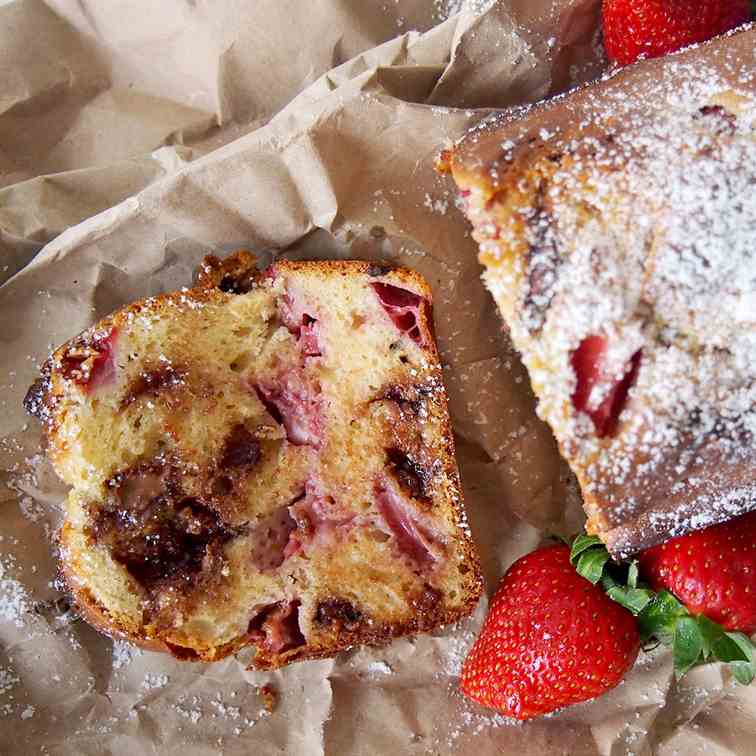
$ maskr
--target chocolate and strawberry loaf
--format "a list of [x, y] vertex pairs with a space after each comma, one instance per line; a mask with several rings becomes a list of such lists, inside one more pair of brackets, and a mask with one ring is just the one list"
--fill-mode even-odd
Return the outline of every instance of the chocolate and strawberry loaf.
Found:
[[72, 487], [60, 540], [62, 572], [86, 617], [102, 631], [182, 658], [215, 660], [248, 645], [255, 645], [254, 667], [271, 668], [299, 659], [328, 656], [357, 643], [381, 643], [403, 634], [428, 631], [471, 612], [482, 590], [479, 567], [465, 522], [440, 365], [431, 328], [431, 292], [417, 273], [359, 262], [280, 262], [259, 274], [249, 253], [239, 253], [225, 261], [207, 258], [196, 287], [137, 302], [109, 316], [55, 351], [26, 397], [26, 408], [44, 422], [49, 457], [61, 478]]
[[602, 81], [542, 105], [495, 115], [466, 136], [446, 158], [479, 245], [484, 277], [530, 373], [540, 416], [548, 422], [581, 484], [590, 532], [598, 534], [615, 556], [626, 556], [676, 535], [719, 522], [756, 507], [756, 81], [756, 29], [750, 28], [681, 53], [613, 72]]

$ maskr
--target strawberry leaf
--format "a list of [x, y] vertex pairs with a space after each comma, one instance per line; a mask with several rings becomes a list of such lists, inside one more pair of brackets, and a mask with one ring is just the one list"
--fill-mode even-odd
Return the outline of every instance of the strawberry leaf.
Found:
[[720, 661], [727, 662], [746, 662], [750, 664], [753, 660], [753, 648], [750, 640], [744, 635], [740, 633], [723, 632], [720, 637], [716, 639], [712, 647], [715, 658]]
[[722, 626], [703, 615], [698, 615], [696, 619], [703, 638], [703, 648], [702, 653], [705, 660], [709, 658], [712, 654], [715, 643], [725, 634]]
[[609, 555], [605, 548], [591, 548], [582, 552], [578, 558], [576, 569], [579, 574], [594, 584], [598, 583], [602, 576], [606, 562], [609, 560]]
[[583, 552], [593, 547], [599, 547], [604, 548], [603, 543], [597, 536], [590, 536], [582, 534], [576, 537], [572, 545], [570, 557], [572, 564], [576, 566], [578, 558]]
[[642, 642], [646, 643], [650, 638], [655, 637], [667, 645], [672, 645], [674, 639], [676, 622], [680, 618], [688, 616], [686, 608], [668, 591], [660, 591], [638, 616], [639, 628]]
[[753, 681], [756, 676], [756, 670], [753, 663], [749, 663], [741, 661], [732, 662], [728, 665], [733, 675], [738, 682], [744, 685], [748, 685]]
[[607, 595], [622, 606], [630, 611], [633, 615], [638, 616], [653, 599], [654, 595], [653, 591], [647, 589], [633, 588], [628, 588], [621, 586], [616, 586], [607, 590]]
[[601, 580], [602, 587], [610, 598], [631, 612], [634, 616], [638, 616], [655, 596], [654, 592], [648, 589], [632, 587], [623, 585], [615, 580], [611, 575], [605, 574]]
[[639, 567], [637, 561], [622, 564], [613, 561], [599, 537], [584, 535], [576, 536], [572, 544], [570, 559], [577, 572], [594, 584], [600, 583], [608, 597], [636, 616], [643, 646], [646, 650], [660, 643], [672, 647], [676, 678], [680, 678], [695, 665], [714, 660], [727, 663], [734, 678], [742, 684], [748, 684], [756, 678], [756, 648], [747, 636], [741, 633], [726, 632], [722, 626], [703, 615], [692, 616], [688, 610], [671, 592], [664, 590], [656, 593], [639, 580]]
[[570, 559], [577, 572], [592, 583], [597, 584], [601, 579], [604, 572], [604, 568], [610, 558], [609, 554], [602, 541], [596, 536], [578, 535], [573, 542], [571, 550]]
[[741, 632], [726, 632], [725, 635], [736, 643], [746, 655], [748, 657], [748, 661], [753, 663], [756, 662], [756, 649], [750, 638], [745, 634]]
[[699, 662], [703, 650], [704, 642], [703, 636], [699, 625], [693, 617], [679, 617], [675, 625], [673, 644], [673, 652], [675, 675], [678, 680], [693, 666]]
[[612, 561], [604, 544], [597, 536], [580, 535], [571, 543], [570, 560], [578, 573], [595, 585], [600, 582], [607, 596], [636, 617], [643, 647], [647, 649], [660, 643], [671, 646], [676, 676], [678, 680], [695, 665], [714, 660], [727, 663], [734, 678], [746, 686], [756, 678], [756, 647], [744, 633], [729, 633], [719, 624], [702, 615], [692, 616], [685, 606], [669, 591], [654, 592], [639, 580], [638, 561], [621, 564]]
[[713, 646], [713, 654], [717, 660], [727, 662], [733, 675], [738, 682], [745, 685], [750, 684], [756, 676], [756, 656], [752, 642], [747, 636], [741, 633], [729, 632], [723, 632]]

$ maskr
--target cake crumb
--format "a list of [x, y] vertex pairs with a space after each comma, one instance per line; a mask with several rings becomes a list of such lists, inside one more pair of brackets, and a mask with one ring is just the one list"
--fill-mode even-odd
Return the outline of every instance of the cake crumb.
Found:
[[267, 711], [272, 713], [278, 705], [278, 692], [271, 684], [265, 684], [259, 688], [258, 692], [263, 702], [264, 707]]
[[18, 628], [24, 627], [24, 618], [32, 611], [32, 603], [30, 595], [22, 583], [14, 577], [9, 576], [11, 571], [21, 571], [13, 556], [0, 557], [0, 620], [10, 622]]
[[222, 699], [221, 693], [217, 693], [215, 698], [210, 702], [217, 712], [212, 716], [216, 717], [220, 716], [227, 719], [232, 719], [236, 720], [240, 718], [241, 714], [240, 708], [236, 706], [228, 706]]

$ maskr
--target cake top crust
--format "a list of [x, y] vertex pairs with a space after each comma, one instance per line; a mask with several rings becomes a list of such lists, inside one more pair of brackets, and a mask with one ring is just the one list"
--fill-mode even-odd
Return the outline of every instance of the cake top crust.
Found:
[[[539, 401], [539, 414], [552, 426], [563, 452], [580, 478], [591, 528], [603, 536], [615, 554], [626, 554], [691, 529], [698, 529], [756, 506], [754, 433], [756, 425], [756, 32], [752, 27], [687, 51], [612, 72], [599, 82], [544, 104], [496, 115], [480, 124], [457, 146], [448, 161], [480, 243], [486, 279], [528, 367]], [[577, 411], [575, 355], [590, 338], [603, 339], [605, 379], [587, 397], [588, 411]], [[631, 379], [615, 433], [599, 433], [594, 412], [628, 375]]]

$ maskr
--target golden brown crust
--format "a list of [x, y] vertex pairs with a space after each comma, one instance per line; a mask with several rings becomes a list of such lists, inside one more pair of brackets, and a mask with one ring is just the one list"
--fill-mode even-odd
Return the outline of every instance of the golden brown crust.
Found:
[[[327, 658], [358, 645], [384, 646], [399, 637], [424, 633], [455, 622], [472, 613], [482, 594], [484, 586], [477, 554], [471, 541], [465, 541], [461, 544], [469, 570], [464, 603], [452, 610], [447, 610], [437, 601], [428, 601], [419, 596], [415, 602], [417, 615], [405, 622], [361, 625], [350, 632], [341, 632], [326, 645], [293, 650], [278, 654], [267, 654], [259, 651], [249, 665], [249, 669], [268, 670], [278, 668], [292, 662]], [[211, 662], [220, 660], [234, 654], [249, 645], [249, 640], [243, 636], [233, 642], [204, 651], [180, 646], [153, 636], [146, 636], [139, 626], [124, 627], [95, 599], [90, 590], [81, 584], [68, 561], [60, 561], [61, 575], [82, 617], [94, 628], [113, 639], [126, 641], [146, 650], [167, 653], [180, 660]], [[464, 527], [463, 517], [458, 523]]]
[[[751, 474], [756, 458], [753, 442], [748, 350], [737, 341], [750, 317], [733, 326], [737, 304], [718, 305], [716, 291], [749, 301], [748, 274], [735, 277], [721, 273], [739, 264], [746, 272], [753, 264], [744, 230], [753, 224], [753, 205], [737, 187], [754, 183], [753, 113], [756, 101], [752, 76], [756, 30], [750, 28], [682, 53], [628, 67], [601, 81], [535, 107], [498, 113], [474, 129], [442, 159], [461, 191], [486, 270], [484, 276], [530, 372], [541, 415], [549, 424], [581, 484], [590, 532], [600, 535], [615, 556], [626, 556], [684, 532], [714, 524], [756, 507], [756, 491]], [[598, 332], [619, 352], [626, 346], [625, 366], [638, 354], [640, 370], [615, 433], [602, 435], [573, 407], [576, 375], [570, 363], [582, 341]]]
[[[42, 422], [48, 436], [56, 431], [56, 398], [62, 391], [59, 381], [54, 380], [54, 367], [59, 370], [61, 361], [76, 343], [87, 344], [92, 335], [123, 326], [132, 318], [146, 311], [152, 314], [168, 313], [172, 305], [180, 309], [191, 302], [204, 303], [224, 300], [229, 293], [248, 291], [267, 271], [258, 271], [255, 256], [242, 248], [222, 260], [212, 255], [207, 256], [200, 265], [197, 276], [197, 284], [193, 289], [162, 293], [148, 299], [133, 303], [102, 319], [81, 334], [58, 347], [43, 365], [40, 376], [28, 390], [24, 402], [27, 412]], [[346, 276], [365, 273], [380, 280], [406, 285], [427, 301], [429, 308], [422, 310], [422, 332], [426, 339], [426, 350], [434, 360], [438, 359], [432, 323], [432, 291], [423, 277], [415, 271], [405, 268], [361, 261], [324, 260], [310, 261], [296, 261], [282, 260], [273, 264], [268, 271], [277, 269], [293, 271], [304, 269], [319, 271], [323, 276], [335, 274]], [[224, 292], [221, 288], [225, 281], [228, 291]]]
[[[70, 387], [61, 372], [88, 380], [102, 360], [105, 341], [114, 333], [126, 332], [136, 320], [164, 320], [195, 309], [197, 304], [224, 306], [240, 294], [268, 286], [272, 278], [303, 275], [331, 280], [336, 276], [363, 276], [413, 292], [420, 298], [417, 339], [424, 355], [423, 380], [428, 382], [428, 392], [422, 396], [423, 415], [434, 419], [437, 450], [429, 461], [435, 465], [434, 480], [444, 480], [444, 488], [436, 490], [456, 534], [446, 546], [460, 566], [457, 595], [453, 600], [429, 583], [417, 595], [408, 593], [404, 600], [414, 608], [411, 617], [392, 622], [354, 605], [353, 601], [333, 594], [303, 618], [306, 623], [314, 623], [316, 631], [311, 642], [276, 652], [258, 644], [259, 625], [225, 643], [209, 643], [173, 627], [176, 608], [161, 609], [150, 583], [127, 577], [143, 605], [141, 620], [112, 609], [95, 596], [81, 568], [85, 561], [101, 551], [105, 570], [110, 559], [119, 560], [115, 547], [128, 554], [135, 546], [128, 541], [118, 547], [118, 534], [102, 517], [112, 505], [74, 505], [75, 520], [85, 519], [86, 525], [66, 523], [61, 534], [62, 573], [85, 619], [100, 631], [148, 649], [166, 652], [182, 659], [214, 661], [250, 645], [259, 645], [252, 666], [269, 670], [296, 660], [326, 657], [357, 644], [383, 644], [402, 634], [428, 631], [472, 612], [483, 589], [477, 557], [466, 527], [440, 365], [432, 333], [430, 288], [423, 278], [411, 270], [357, 261], [278, 262], [265, 272], [256, 271], [252, 254], [241, 251], [222, 261], [209, 257], [203, 264], [195, 289], [167, 293], [129, 306], [113, 314], [56, 350], [44, 368], [44, 390], [35, 389], [34, 407], [44, 407], [42, 414], [54, 463], [71, 455], [60, 429], [68, 410], [65, 400]], [[210, 503], [225, 527], [242, 534], [247, 532], [242, 511], [223, 490], [221, 499], [215, 500], [216, 468], [195, 470], [186, 478], [181, 463], [164, 454], [156, 468], [154, 462], [138, 462], [105, 480], [105, 489], [118, 493], [126, 480], [151, 487], [153, 477], [164, 481], [177, 503], [192, 495]], [[213, 404], [213, 386], [201, 387], [196, 374], [175, 358], [165, 368], [144, 363], [144, 370], [120, 385], [115, 399], [119, 413], [133, 413], [147, 402], [158, 403], [180, 414], [189, 412], [199, 397]], [[176, 607], [191, 613], [203, 602], [224, 601], [232, 587], [221, 575], [222, 556], [211, 576], [201, 578], [193, 595], [189, 593]], [[385, 426], [384, 436], [419, 460], [425, 459], [409, 427], [401, 423]], [[252, 457], [272, 458], [281, 442], [276, 433], [256, 439], [261, 450]], [[390, 417], [392, 412], [373, 414], [367, 404], [364, 422], [374, 423], [378, 417]], [[336, 614], [327, 621], [318, 622], [319, 612], [329, 615]], [[211, 530], [214, 526], [201, 511], [198, 515]], [[208, 570], [208, 550], [203, 562], [202, 575]], [[406, 379], [406, 372], [396, 376], [400, 387]], [[226, 476], [233, 489], [234, 468]], [[329, 601], [340, 610], [327, 610]], [[193, 538], [202, 534], [192, 529]]]

